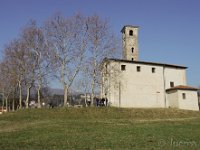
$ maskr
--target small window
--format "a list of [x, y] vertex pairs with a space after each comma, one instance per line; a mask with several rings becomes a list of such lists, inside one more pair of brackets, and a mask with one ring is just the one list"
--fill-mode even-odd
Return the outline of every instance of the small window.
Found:
[[130, 30], [129, 33], [130, 36], [133, 36], [133, 30]]
[[155, 70], [157, 69], [153, 68], [152, 69], [152, 73], [155, 73]]
[[125, 71], [126, 69], [126, 65], [121, 65], [121, 71]]
[[174, 87], [174, 82], [170, 82], [170, 87]]
[[132, 46], [132, 54], [134, 52], [134, 48]]
[[186, 93], [182, 93], [182, 98], [185, 99], [186, 99]]
[[132, 58], [132, 61], [134, 61], [134, 58]]
[[137, 66], [137, 72], [140, 72], [141, 71], [141, 67], [139, 66]]

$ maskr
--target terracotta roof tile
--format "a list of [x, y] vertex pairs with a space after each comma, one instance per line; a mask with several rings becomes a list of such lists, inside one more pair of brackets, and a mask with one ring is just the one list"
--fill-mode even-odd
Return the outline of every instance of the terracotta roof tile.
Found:
[[198, 88], [184, 85], [180, 85], [173, 87], [166, 90], [166, 91], [177, 90], [190, 90], [195, 91], [200, 90]]

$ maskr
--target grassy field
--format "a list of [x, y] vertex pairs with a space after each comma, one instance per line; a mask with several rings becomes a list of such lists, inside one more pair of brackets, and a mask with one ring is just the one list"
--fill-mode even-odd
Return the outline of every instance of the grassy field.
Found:
[[168, 149], [189, 149], [191, 150], [200, 148], [200, 112], [178, 110], [172, 109], [130, 109], [108, 108], [65, 108], [61, 109], [39, 109], [21, 110], [16, 112], [0, 115], [0, 150], [25, 149], [43, 150], [56, 149], [67, 149], [96, 150], [94, 149], [102, 150], [107, 149], [105, 150], [138, 149]]

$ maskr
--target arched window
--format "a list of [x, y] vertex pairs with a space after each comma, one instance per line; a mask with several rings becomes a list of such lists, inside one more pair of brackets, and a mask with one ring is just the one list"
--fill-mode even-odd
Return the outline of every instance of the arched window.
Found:
[[134, 58], [132, 58], [132, 61], [134, 61]]
[[131, 50], [132, 48], [132, 54], [134, 52], [134, 48], [132, 46]]
[[129, 33], [130, 36], [133, 36], [133, 30], [130, 30]]

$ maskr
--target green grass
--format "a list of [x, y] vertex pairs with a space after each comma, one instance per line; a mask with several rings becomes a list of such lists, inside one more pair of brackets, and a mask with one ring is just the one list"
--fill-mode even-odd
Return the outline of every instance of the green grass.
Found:
[[130, 109], [108, 108], [70, 108], [64, 109], [39, 109], [21, 110], [16, 112], [0, 115], [0, 149], [4, 150], [21, 149], [45, 150], [54, 149], [71, 149], [92, 150], [96, 149], [101, 150], [108, 149], [106, 150], [135, 149], [182, 149], [199, 149], [200, 145], [200, 112], [178, 110], [172, 109]]

